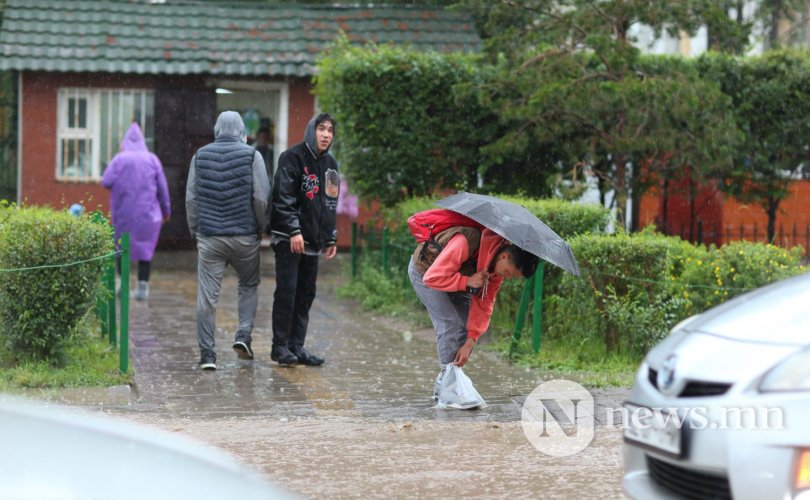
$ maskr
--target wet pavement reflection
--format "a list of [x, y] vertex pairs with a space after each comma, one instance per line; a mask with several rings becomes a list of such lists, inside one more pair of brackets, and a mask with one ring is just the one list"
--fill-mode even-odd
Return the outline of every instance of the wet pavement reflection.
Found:
[[[272, 291], [274, 287], [272, 252], [263, 248], [259, 308], [253, 338], [254, 361], [240, 361], [231, 349], [236, 324], [236, 276], [228, 270], [218, 306], [216, 339], [217, 371], [199, 371], [195, 324], [196, 260], [195, 252], [159, 252], [154, 261], [150, 300], [146, 303], [133, 301], [130, 332], [132, 363], [136, 372], [134, 389], [108, 389], [93, 396], [65, 393], [59, 399], [186, 434], [227, 450], [269, 475], [273, 482], [303, 496], [369, 497], [437, 496], [525, 497], [620, 496], [621, 432], [614, 426], [598, 426], [594, 443], [583, 452], [563, 459], [544, 456], [526, 441], [519, 422], [522, 401], [535, 386], [552, 375], [510, 365], [504, 358], [479, 349], [465, 370], [489, 405], [482, 411], [434, 410], [431, 391], [438, 368], [432, 330], [413, 330], [384, 318], [377, 318], [336, 297], [344, 256], [322, 262], [317, 297], [311, 312], [306, 348], [327, 359], [322, 367], [281, 367], [270, 360]], [[620, 404], [627, 391], [600, 391], [596, 403], [610, 407]]]

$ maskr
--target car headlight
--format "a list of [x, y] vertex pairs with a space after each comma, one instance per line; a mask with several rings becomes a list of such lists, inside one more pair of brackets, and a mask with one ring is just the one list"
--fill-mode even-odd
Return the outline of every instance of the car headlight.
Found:
[[767, 373], [759, 385], [759, 390], [763, 392], [794, 391], [806, 391], [810, 390], [810, 349], [806, 349], [790, 356], [778, 364]]

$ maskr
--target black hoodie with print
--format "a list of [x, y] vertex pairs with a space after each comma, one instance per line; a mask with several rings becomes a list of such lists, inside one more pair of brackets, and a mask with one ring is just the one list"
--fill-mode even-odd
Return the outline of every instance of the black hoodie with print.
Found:
[[318, 156], [315, 129], [325, 118], [335, 124], [334, 118], [324, 112], [309, 121], [305, 132], [304, 141], [289, 148], [280, 155], [273, 185], [272, 200], [271, 232], [274, 237], [287, 239], [298, 234], [303, 236], [308, 251], [318, 251], [336, 244], [337, 235], [336, 222], [336, 212], [340, 185], [338, 164], [327, 150]]

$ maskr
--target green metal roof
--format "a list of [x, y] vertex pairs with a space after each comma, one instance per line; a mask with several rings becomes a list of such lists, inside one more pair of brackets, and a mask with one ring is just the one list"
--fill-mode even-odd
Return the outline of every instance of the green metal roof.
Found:
[[178, 0], [155, 3], [115, 1], [6, 0], [0, 37], [0, 69], [77, 72], [81, 71], [119, 73], [311, 76], [316, 72], [316, 56], [343, 30], [354, 43], [366, 42], [406, 44], [416, 49], [446, 52], [479, 50], [480, 41], [470, 18], [462, 14], [432, 7], [378, 6], [324, 6], [202, 3]]

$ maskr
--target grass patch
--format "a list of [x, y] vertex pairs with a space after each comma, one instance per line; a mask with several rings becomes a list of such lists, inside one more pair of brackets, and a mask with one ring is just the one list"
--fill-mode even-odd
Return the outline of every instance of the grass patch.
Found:
[[[610, 387], [630, 387], [641, 361], [640, 357], [630, 354], [607, 354], [599, 343], [589, 342], [576, 343], [549, 339], [542, 342], [539, 352], [535, 353], [531, 350], [530, 341], [524, 337], [517, 346], [513, 360], [516, 364], [555, 373], [589, 387], [601, 388]], [[509, 355], [511, 336], [495, 334], [496, 340], [486, 345], [487, 349], [493, 350], [505, 356]]]
[[[611, 354], [606, 353], [604, 342], [587, 334], [576, 340], [571, 333], [564, 339], [544, 337], [539, 353], [532, 352], [530, 334], [525, 332], [512, 361], [521, 366], [542, 370], [593, 388], [620, 387], [630, 387], [641, 360], [640, 356], [625, 353]], [[431, 323], [423, 305], [419, 301], [406, 277], [384, 275], [380, 270], [376, 259], [360, 259], [357, 277], [345, 281], [337, 289], [338, 297], [355, 299], [366, 310], [379, 314], [401, 318], [418, 327], [430, 327]], [[514, 313], [503, 303], [499, 303], [482, 347], [502, 354], [506, 363], [511, 343], [511, 329], [514, 324]], [[350, 276], [350, 269], [347, 264], [343, 269], [344, 276]], [[512, 286], [523, 286], [522, 282]]]
[[73, 387], [110, 386], [132, 383], [132, 368], [129, 374], [123, 375], [119, 373], [119, 358], [118, 353], [107, 340], [100, 337], [98, 325], [93, 321], [84, 321], [77, 327], [77, 331], [65, 353], [65, 363], [63, 367], [55, 367], [50, 363], [42, 361], [37, 362], [27, 361], [12, 365], [8, 352], [0, 352], [0, 392], [22, 392], [28, 389], [47, 389]]

